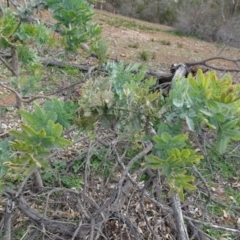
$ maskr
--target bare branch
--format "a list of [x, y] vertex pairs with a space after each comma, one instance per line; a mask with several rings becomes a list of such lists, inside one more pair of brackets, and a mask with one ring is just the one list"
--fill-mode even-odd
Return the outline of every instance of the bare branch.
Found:
[[119, 213], [115, 213], [114, 212], [113, 217], [119, 218], [118, 219], [127, 225], [130, 229], [136, 240], [141, 240], [142, 238], [139, 232], [138, 231], [136, 226], [126, 217], [123, 214]]
[[9, 71], [15, 76], [18, 74], [14, 71], [14, 70], [2, 56], [0, 54], [0, 60]]
[[16, 198], [22, 193], [23, 189], [31, 175], [32, 175], [33, 171], [31, 172], [27, 175], [26, 175], [19, 188], [18, 187], [18, 191], [17, 191], [15, 196]]
[[194, 165], [191, 169], [193, 170], [194, 174], [198, 176], [200, 178], [204, 185], [207, 191], [207, 200], [205, 204], [205, 212], [206, 214], [207, 207], [211, 200], [211, 195], [209, 187], [206, 181], [202, 175], [197, 169]]
[[36, 96], [28, 100], [26, 100], [22, 99], [22, 96], [14, 89], [1, 82], [0, 81], [0, 85], [5, 88], [9, 90], [10, 91], [15, 94], [16, 98], [16, 107], [20, 109], [23, 107], [23, 103], [29, 103], [37, 99], [41, 98], [50, 99], [49, 97], [45, 96]]
[[204, 221], [204, 222], [194, 219], [191, 218], [187, 216], [184, 216], [184, 219], [189, 220], [193, 222], [199, 223], [208, 227], [220, 230], [223, 230], [229, 232], [240, 234], [240, 230], [227, 227], [221, 226], [215, 224], [209, 223]]
[[86, 196], [87, 190], [88, 174], [88, 172], [90, 168], [90, 162], [93, 150], [92, 152], [92, 150], [95, 144], [92, 142], [90, 142], [88, 149], [86, 162], [85, 163], [84, 179], [84, 187], [83, 191]]
[[7, 202], [6, 209], [5, 207], [4, 220], [4, 235], [2, 240], [11, 240], [11, 224], [12, 212], [15, 206], [15, 202], [11, 199], [10, 198]]
[[70, 67], [80, 69], [78, 70], [87, 72], [91, 70], [93, 66], [94, 68], [95, 66], [96, 65], [82, 64], [76, 64], [62, 61], [56, 60], [58, 59], [48, 58], [42, 58], [40, 61], [43, 65], [48, 66], [57, 66], [62, 68], [65, 67]]
[[171, 196], [173, 212], [175, 220], [175, 222], [177, 230], [177, 239], [180, 240], [189, 240], [189, 238], [186, 227], [185, 226], [182, 213], [180, 201], [177, 195], [178, 194], [173, 194], [172, 198]]
[[[195, 237], [198, 237], [199, 240], [208, 240], [208, 239], [212, 240], [216, 240], [216, 239], [210, 236], [204, 232], [192, 223], [192, 221], [188, 220], [187, 220], [190, 225], [190, 227], [192, 227], [194, 232], [196, 233], [191, 237], [191, 240], [195, 239]], [[203, 237], [205, 236], [208, 238]]]
[[[189, 67], [197, 65], [202, 65], [208, 68], [210, 68], [218, 71], [231, 72], [240, 72], [240, 67], [239, 69], [238, 63], [240, 63], [240, 59], [231, 59], [223, 57], [213, 57], [201, 61], [195, 62], [191, 62], [184, 63]], [[235, 64], [237, 68], [233, 69], [234, 68], [222, 68], [211, 65], [206, 62], [213, 61], [214, 60], [222, 60], [234, 63]]]

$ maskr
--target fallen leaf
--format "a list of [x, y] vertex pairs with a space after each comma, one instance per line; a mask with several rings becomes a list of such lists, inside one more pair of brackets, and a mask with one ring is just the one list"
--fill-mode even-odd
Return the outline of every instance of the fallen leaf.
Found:
[[228, 213], [224, 210], [223, 211], [223, 216], [224, 218], [228, 218], [229, 217]]
[[216, 192], [216, 188], [215, 187], [211, 187], [211, 190], [214, 192]]
[[237, 203], [236, 199], [232, 196], [229, 196], [230, 200], [232, 200], [236, 205]]

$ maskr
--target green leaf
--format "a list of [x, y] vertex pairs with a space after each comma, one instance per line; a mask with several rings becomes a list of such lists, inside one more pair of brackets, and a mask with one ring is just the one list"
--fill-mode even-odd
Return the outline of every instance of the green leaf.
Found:
[[[10, 148], [10, 144], [9, 139], [4, 139], [6, 140], [1, 140], [0, 143], [0, 179], [6, 174], [7, 170], [6, 164], [5, 166], [4, 163], [10, 159], [11, 153]], [[0, 183], [1, 185], [1, 181]]]
[[199, 109], [199, 113], [200, 112], [209, 117], [213, 117], [213, 113], [208, 111], [204, 109]]
[[182, 183], [183, 188], [186, 189], [193, 191], [197, 189], [197, 187], [193, 185], [186, 182], [184, 183]]
[[220, 129], [217, 134], [217, 144], [216, 142], [217, 149], [220, 154], [223, 154], [225, 151], [227, 147], [227, 144], [229, 140], [229, 136], [228, 138]]
[[191, 154], [191, 155], [184, 159], [185, 162], [189, 164], [189, 163], [192, 164], [199, 164], [200, 160], [204, 158], [202, 155]]
[[56, 121], [57, 117], [56, 113], [53, 111], [46, 112], [36, 104], [34, 104], [34, 112], [32, 113], [22, 110], [19, 111], [23, 119], [36, 131], [38, 131], [45, 128], [49, 120], [51, 120], [54, 122]]
[[235, 118], [237, 119], [234, 119], [222, 125], [222, 128], [225, 130], [230, 129], [236, 126], [239, 122], [239, 118]]
[[172, 139], [172, 141], [173, 143], [183, 146], [185, 145], [185, 142], [188, 138], [189, 137], [185, 134], [180, 134], [176, 136]]
[[221, 108], [220, 104], [216, 101], [212, 99], [210, 99], [209, 101], [208, 99], [207, 105], [209, 109], [216, 113], [217, 112], [221, 112]]
[[156, 148], [163, 149], [181, 148], [183, 148], [185, 146], [185, 142], [187, 139], [188, 138], [187, 135], [183, 134], [178, 135], [172, 138], [171, 137], [167, 132], [165, 132], [161, 134], [161, 137], [157, 136], [154, 136], [153, 139], [157, 144], [156, 143]]
[[190, 76], [189, 75], [188, 80], [192, 88], [196, 91], [198, 91], [199, 90], [197, 84], [197, 83], [194, 77]]
[[155, 142], [160, 145], [165, 144], [165, 143], [162, 138], [163, 137], [158, 136], [154, 136], [153, 138], [154, 142]]
[[181, 153], [179, 149], [177, 148], [174, 148], [167, 150], [167, 152], [169, 156], [174, 155], [177, 157], [180, 157]]
[[172, 139], [170, 135], [166, 132], [165, 132], [161, 134], [161, 138], [165, 143], [169, 143]]
[[23, 152], [34, 152], [35, 148], [34, 150], [33, 145], [29, 144], [28, 144], [25, 142], [20, 141], [18, 140], [13, 141], [15, 142], [11, 142], [12, 149], [13, 147], [16, 150]]
[[16, 138], [18, 138], [24, 141], [26, 141], [30, 138], [24, 134], [14, 130], [10, 130], [9, 133], [10, 135]]
[[46, 160], [39, 158], [38, 161], [42, 168], [46, 170], [50, 168], [50, 166], [48, 162]]
[[181, 161], [180, 157], [179, 159], [177, 155], [174, 154], [170, 155], [169, 153], [169, 156], [164, 163], [168, 168], [168, 166], [172, 166], [176, 165], [181, 162]]
[[181, 187], [179, 187], [178, 192], [178, 194], [180, 201], [184, 201], [184, 195], [183, 188]]
[[187, 149], [183, 149], [181, 153], [181, 157], [184, 158], [188, 158], [190, 154], [190, 151]]
[[56, 137], [60, 137], [62, 134], [63, 129], [62, 125], [58, 124], [54, 124], [53, 129], [52, 133], [53, 131], [53, 136]]
[[153, 155], [150, 155], [146, 156], [146, 158], [147, 162], [142, 164], [143, 166], [147, 166], [153, 169], [158, 169], [163, 165], [165, 161]]
[[45, 101], [44, 104], [44, 109], [46, 113], [55, 113], [56, 115], [56, 119], [50, 119], [48, 120], [53, 120], [54, 123], [58, 123], [61, 124], [64, 128], [68, 128], [71, 126], [71, 122], [72, 120], [77, 118], [76, 114], [76, 110], [80, 107], [77, 105], [70, 101], [64, 102], [56, 98], [54, 98], [50, 100], [52, 101]]
[[236, 130], [232, 130], [230, 129], [228, 130], [224, 130], [223, 134], [224, 133], [228, 138], [231, 138], [235, 140], [240, 140], [240, 131]]
[[174, 98], [173, 101], [173, 105], [174, 105], [179, 108], [183, 107], [184, 103], [184, 99], [180, 99]]
[[64, 138], [61, 137], [57, 139], [56, 142], [59, 146], [63, 147], [64, 146], [71, 146], [72, 144], [72, 142]]
[[188, 126], [188, 128], [192, 131], [196, 130], [194, 128], [194, 123], [192, 119], [193, 118], [191, 118], [187, 116], [185, 116], [186, 122]]
[[21, 126], [22, 130], [28, 134], [30, 136], [36, 136], [41, 134], [42, 136], [46, 136], [46, 132], [43, 130], [41, 130], [37, 133], [35, 130], [28, 126], [22, 124]]
[[196, 80], [197, 86], [201, 86], [203, 81], [204, 77], [202, 70], [198, 70], [198, 71], [195, 78], [196, 78]]
[[177, 193], [181, 201], [185, 200], [184, 199], [184, 194], [183, 189], [194, 190], [196, 190], [196, 187], [193, 185], [188, 182], [190, 182], [194, 181], [194, 177], [193, 176], [185, 175], [185, 171], [184, 170], [178, 174], [174, 175], [167, 179], [166, 183], [169, 185], [170, 189], [170, 194], [172, 195], [175, 193]]
[[38, 167], [36, 164], [37, 163], [32, 163], [23, 173], [24, 176], [32, 174]]
[[61, 136], [63, 129], [63, 128], [59, 123], [55, 124], [52, 120], [49, 120], [47, 124], [46, 129], [47, 135], [52, 136], [55, 138], [57, 138]]

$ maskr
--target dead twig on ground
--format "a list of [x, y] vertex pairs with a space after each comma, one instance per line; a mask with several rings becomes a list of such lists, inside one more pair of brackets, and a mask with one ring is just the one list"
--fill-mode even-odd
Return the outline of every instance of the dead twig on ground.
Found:
[[193, 219], [187, 216], [184, 216], [184, 219], [189, 220], [193, 222], [199, 223], [205, 226], [216, 229], [221, 230], [227, 231], [228, 232], [240, 234], [240, 230], [227, 227], [223, 226], [221, 226], [214, 224], [204, 221], [205, 222], [195, 219]]
[[8, 86], [4, 83], [0, 82], [0, 85], [5, 88], [9, 90], [10, 91], [15, 94], [16, 98], [16, 107], [19, 109], [23, 108], [23, 103], [30, 103], [35, 100], [38, 99], [44, 98], [46, 99], [50, 99], [49, 97], [45, 96], [36, 96], [29, 100], [24, 100], [21, 95], [20, 93], [19, 93], [14, 89]]
[[181, 204], [179, 199], [176, 193], [171, 197], [172, 202], [171, 204], [173, 209], [173, 213], [175, 221], [176, 227], [176, 236], [178, 240], [189, 240], [189, 238], [187, 230], [184, 223], [184, 220], [181, 208]]

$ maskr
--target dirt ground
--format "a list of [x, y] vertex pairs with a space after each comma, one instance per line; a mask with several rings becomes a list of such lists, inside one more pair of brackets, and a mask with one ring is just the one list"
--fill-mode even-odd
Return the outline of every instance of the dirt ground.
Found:
[[[110, 13], [104, 11], [96, 10], [94, 21], [100, 24], [103, 29], [102, 35], [103, 39], [107, 40], [109, 51], [109, 58], [126, 61], [132, 63], [140, 63], [151, 69], [158, 69], [168, 72], [172, 63], [187, 62], [191, 62], [200, 61], [215, 56], [219, 56], [232, 59], [236, 59], [240, 58], [240, 49], [230, 47], [226, 47], [223, 52], [219, 55], [219, 52], [222, 50], [223, 46], [215, 43], [210, 43], [193, 38], [180, 36], [175, 35], [169, 32], [175, 30], [172, 28], [167, 26], [156, 24], [146, 22], [122, 16]], [[9, 106], [15, 104], [15, 96], [4, 89], [0, 85], [0, 106]], [[217, 60], [210, 63], [216, 66], [227, 68], [235, 68], [234, 64], [221, 60]], [[52, 21], [50, 13], [46, 11], [39, 16], [46, 21]], [[234, 81], [236, 82], [240, 82], [240, 75], [236, 75]], [[141, 54], [145, 54], [147, 59], [145, 61], [141, 59]], [[123, 23], [130, 26], [125, 27], [121, 25]]]
[[[101, 24], [103, 28], [103, 37], [108, 41], [110, 48], [110, 57], [117, 57], [126, 61], [135, 62], [142, 62], [139, 57], [139, 53], [145, 51], [150, 54], [148, 61], [143, 62], [146, 66], [168, 71], [171, 64], [181, 62], [191, 62], [200, 61], [212, 57], [219, 56], [234, 59], [240, 58], [240, 49], [230, 47], [226, 47], [222, 54], [218, 55], [224, 45], [202, 41], [195, 38], [179, 36], [169, 32], [175, 30], [170, 27], [162, 25], [150, 23], [102, 11], [97, 11], [96, 18]], [[117, 22], [126, 21], [134, 21], [138, 26], [134, 30], [119, 26], [112, 26], [108, 24], [108, 19], [122, 19]], [[235, 67], [234, 65], [227, 62], [217, 60], [211, 63], [216, 66], [227, 67]], [[157, 29], [159, 30], [140, 30], [145, 27], [148, 28]], [[135, 43], [139, 43], [137, 48], [130, 47]]]
[[15, 95], [5, 89], [1, 86], [0, 87], [0, 107], [9, 106], [13, 105], [17, 102], [16, 101]]

